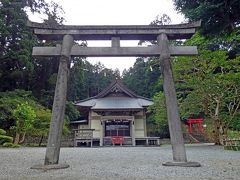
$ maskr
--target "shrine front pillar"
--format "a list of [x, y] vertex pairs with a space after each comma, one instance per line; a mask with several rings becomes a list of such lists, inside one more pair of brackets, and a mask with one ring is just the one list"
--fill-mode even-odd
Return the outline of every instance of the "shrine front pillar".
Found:
[[135, 146], [136, 146], [135, 134], [135, 130], [134, 117], [131, 122], [131, 131], [132, 141], [132, 145]]

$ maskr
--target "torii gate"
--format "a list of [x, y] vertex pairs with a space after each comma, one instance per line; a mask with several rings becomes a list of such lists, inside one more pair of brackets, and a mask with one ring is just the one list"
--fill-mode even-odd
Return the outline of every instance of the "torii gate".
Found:
[[[60, 151], [60, 142], [64, 120], [67, 85], [70, 63], [70, 58], [74, 56], [83, 57], [90, 57], [143, 56], [160, 56], [160, 62], [163, 75], [163, 86], [165, 95], [169, 128], [173, 154], [173, 162], [169, 162], [162, 164], [168, 166], [186, 166], [197, 167], [201, 165], [196, 162], [188, 162], [185, 149], [181, 127], [180, 118], [177, 103], [176, 93], [173, 78], [171, 66], [171, 56], [189, 56], [198, 54], [196, 46], [176, 46], [170, 45], [169, 40], [184, 39], [188, 39], [195, 33], [195, 29], [200, 26], [201, 22], [195, 22], [186, 24], [170, 25], [155, 25], [113, 26], [75, 26], [63, 25], [53, 26], [40, 23], [30, 22], [27, 25], [32, 28], [40, 40], [62, 40], [62, 45], [58, 45], [55, 47], [34, 47], [32, 54], [34, 56], [56, 56], [60, 57], [60, 61], [54, 98], [50, 128], [46, 152], [44, 165], [33, 167], [34, 168], [65, 168], [69, 165], [63, 165], [58, 164]], [[74, 44], [74, 40], [111, 40], [111, 47], [82, 47]], [[153, 45], [148, 47], [120, 47], [120, 40], [157, 40], [157, 45]]]

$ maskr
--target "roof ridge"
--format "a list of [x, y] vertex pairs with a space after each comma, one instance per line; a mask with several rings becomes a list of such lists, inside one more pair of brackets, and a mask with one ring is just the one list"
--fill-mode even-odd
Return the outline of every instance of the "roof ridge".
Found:
[[104, 97], [109, 93], [112, 88], [113, 90], [113, 88], [118, 86], [122, 91], [131, 97], [137, 97], [137, 95], [126, 87], [122, 82], [120, 79], [115, 79], [111, 84], [96, 96], [96, 98], [100, 98]]

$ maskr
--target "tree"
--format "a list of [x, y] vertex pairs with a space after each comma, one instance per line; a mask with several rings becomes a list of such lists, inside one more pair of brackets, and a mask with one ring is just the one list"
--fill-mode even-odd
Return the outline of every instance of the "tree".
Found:
[[[16, 130], [18, 130], [17, 135], [16, 141], [23, 142], [25, 136], [32, 136], [39, 137], [39, 142], [41, 145], [41, 140], [48, 135], [50, 121], [51, 119], [51, 111], [42, 105], [33, 97], [32, 92], [21, 90], [14, 90], [16, 91], [0, 92], [0, 128], [5, 129], [11, 136], [16, 135]], [[33, 120], [27, 120], [27, 127], [25, 127], [25, 118], [21, 120], [17, 120], [23, 116], [21, 113], [20, 109], [26, 114], [30, 108], [35, 112], [36, 116]], [[64, 133], [67, 134], [68, 132], [68, 121], [66, 117], [64, 128]], [[67, 115], [70, 114], [74, 114], [66, 110]], [[19, 136], [19, 140], [17, 140], [18, 138]]]
[[187, 18], [191, 21], [203, 20], [202, 21], [202, 25], [201, 29], [204, 34], [213, 34], [227, 32], [231, 32], [233, 31], [239, 26], [240, 22], [240, 4], [238, 0], [213, 0], [215, 1], [207, 0], [192, 1], [188, 0], [174, 0], [174, 4], [177, 10], [184, 14], [186, 18]]
[[66, 104], [66, 109], [65, 113], [66, 117], [69, 121], [72, 121], [78, 119], [80, 117], [80, 113], [77, 108], [76, 108], [72, 102], [67, 101]]
[[[231, 116], [230, 112], [232, 113], [232, 116], [236, 116], [239, 111], [239, 107], [238, 102], [240, 97], [239, 90], [239, 86], [237, 82], [240, 80], [239, 67], [239, 58], [231, 59], [227, 59], [227, 51], [213, 51], [200, 51], [199, 55], [195, 58], [188, 57], [180, 58], [175, 59], [174, 64], [174, 70], [177, 83], [177, 87], [180, 104], [181, 115], [185, 117], [191, 117], [191, 115], [199, 113], [203, 111], [206, 117], [211, 119], [213, 123], [213, 127], [214, 140], [216, 144], [219, 144], [223, 134], [226, 134], [228, 126], [225, 124], [230, 122]], [[231, 106], [233, 108], [231, 111], [226, 110]]]
[[[57, 78], [57, 77], [59, 62], [59, 58], [57, 57], [36, 57], [32, 60], [33, 62], [34, 70], [31, 77], [31, 89], [33, 93], [33, 94], [40, 102], [40, 103], [48, 108], [52, 108], [55, 86]], [[44, 20], [44, 23], [53, 26], [59, 25], [63, 23], [64, 19], [62, 16], [63, 12], [62, 7], [57, 4], [53, 2], [50, 3], [52, 4], [47, 4], [45, 8], [44, 7], [44, 12], [47, 16], [47, 19]], [[55, 46], [60, 43], [62, 43], [58, 41], [49, 40], [45, 41], [38, 41], [38, 45], [43, 46]]]
[[51, 111], [48, 109], [41, 107], [36, 110], [36, 117], [34, 121], [33, 122], [31, 130], [31, 135], [32, 135], [36, 136], [40, 138], [39, 141], [38, 145], [41, 146], [43, 138], [48, 136], [49, 129], [50, 125], [51, 117]]
[[94, 65], [90, 64], [87, 60], [76, 58], [74, 58], [72, 64], [73, 64], [70, 70], [70, 77], [68, 89], [68, 100], [73, 101], [74, 101], [94, 96], [96, 95], [110, 84], [115, 78], [120, 78], [120, 73], [118, 69], [114, 71], [105, 67], [104, 68], [104, 64], [98, 63]]
[[150, 129], [150, 131], [154, 131], [154, 135], [156, 135], [162, 137], [169, 137], [169, 132], [167, 116], [166, 106], [165, 101], [165, 97], [163, 92], [159, 92], [158, 94], [157, 92], [153, 98], [154, 104], [148, 108], [148, 110], [151, 114], [151, 118], [148, 119], [148, 121], [152, 121], [153, 122], [148, 122], [149, 126], [153, 128]]
[[[32, 129], [33, 122], [36, 117], [36, 113], [35, 112], [30, 105], [26, 102], [26, 103], [19, 104], [15, 110], [13, 111], [13, 115], [16, 119], [16, 123], [15, 128], [16, 134], [14, 142], [14, 144], [18, 144], [24, 141], [25, 136], [26, 132], [27, 132]], [[22, 136], [22, 138], [20, 141], [20, 137]]]
[[154, 94], [162, 90], [162, 86], [160, 78], [161, 73], [160, 69], [159, 60], [155, 58], [148, 58], [148, 60], [147, 60], [143, 58], [138, 58], [134, 64], [133, 67], [128, 70], [123, 71], [123, 81], [129, 89], [130, 89], [137, 94], [146, 97], [151, 98], [155, 95]]
[[216, 0], [212, 1], [208, 0], [193, 1], [183, 0], [174, 0], [174, 3], [177, 10], [185, 15], [185, 16], [189, 21], [193, 21], [202, 20], [202, 24], [199, 32], [195, 34], [193, 39], [194, 41], [199, 40], [197, 43], [201, 42], [201, 47], [203, 44], [204, 49], [213, 50], [227, 50], [229, 58], [235, 59], [236, 55], [240, 53], [240, 38], [239, 34], [240, 30], [240, 5], [238, 0]]
[[[33, 46], [37, 44], [45, 45], [44, 43], [37, 40], [33, 34], [31, 29], [27, 27], [28, 16], [27, 15], [27, 10], [29, 10], [33, 13], [42, 13], [46, 14], [48, 18], [45, 22], [53, 23], [62, 23], [63, 19], [59, 14], [61, 13], [61, 7], [55, 3], [48, 4], [43, 0], [4, 0], [0, 2], [0, 81], [1, 85], [0, 87], [0, 91], [10, 91], [17, 89], [32, 90], [34, 94], [41, 99], [46, 93], [51, 94], [51, 88], [53, 89], [52, 81], [48, 83], [48, 81], [52, 80], [57, 70], [58, 61], [56, 59], [52, 58], [49, 61], [43, 61], [38, 59], [32, 58], [31, 54]], [[47, 44], [51, 42], [44, 42]], [[43, 91], [45, 93], [40, 93]]]
[[[36, 116], [35, 120], [32, 123], [31, 131], [28, 134], [28, 136], [33, 136], [40, 139], [39, 140], [38, 144], [40, 147], [44, 138], [47, 138], [49, 131], [50, 123], [52, 114], [51, 110], [44, 107], [38, 104], [37, 104], [35, 108]], [[69, 134], [69, 121], [76, 118], [76, 120], [79, 116], [80, 115], [78, 110], [75, 108], [71, 102], [67, 102], [66, 106], [65, 117], [64, 125], [63, 130], [63, 134], [65, 135]]]
[[1, 0], [0, 15], [0, 80], [1, 86], [0, 90], [12, 90], [16, 88], [26, 89], [29, 87], [29, 83], [30, 77], [33, 71], [33, 66], [31, 58], [31, 48], [35, 42], [33, 37], [30, 31], [26, 26], [27, 18], [26, 12], [24, 10], [25, 5], [27, 5], [27, 2], [22, 2], [18, 0]]
[[29, 105], [34, 106], [35, 106], [36, 102], [31, 92], [22, 90], [15, 89], [17, 90], [12, 91], [2, 92], [0, 92], [0, 128], [7, 129], [5, 130], [10, 129], [10, 127], [15, 125], [15, 118], [13, 115], [14, 110], [16, 109], [18, 104], [20, 104], [28, 102]]

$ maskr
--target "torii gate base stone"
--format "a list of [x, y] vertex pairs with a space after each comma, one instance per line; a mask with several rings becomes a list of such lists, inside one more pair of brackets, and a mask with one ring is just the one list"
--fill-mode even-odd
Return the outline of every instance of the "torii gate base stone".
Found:
[[[66, 164], [59, 164], [60, 143], [64, 120], [65, 106], [66, 101], [67, 81], [69, 73], [70, 61], [71, 56], [76, 56], [80, 57], [93, 56], [102, 57], [111, 56], [160, 56], [160, 62], [164, 81], [163, 85], [167, 108], [167, 112], [170, 135], [173, 153], [173, 162], [167, 162], [162, 164], [166, 166], [200, 167], [201, 165], [197, 162], [188, 162], [185, 149], [181, 127], [180, 116], [178, 110], [176, 93], [173, 78], [171, 66], [171, 55], [175, 56], [176, 55], [184, 56], [189, 55], [197, 55], [197, 48], [193, 46], [173, 46], [169, 44], [169, 40], [190, 38], [195, 32], [195, 28], [200, 26], [200, 22], [176, 25], [154, 26], [67, 26], [61, 25], [53, 27], [45, 24], [29, 22], [29, 26], [34, 29], [34, 33], [41, 39], [48, 40], [63, 40], [62, 45], [54, 47], [33, 47], [33, 56], [56, 56], [60, 57], [59, 67], [54, 99], [49, 135], [44, 165], [38, 165], [31, 167], [34, 169], [45, 169], [43, 170], [66, 168], [70, 166]], [[112, 40], [112, 47], [82, 47], [73, 45], [74, 40]], [[157, 40], [159, 44], [149, 47], [120, 47], [120, 40]]]

